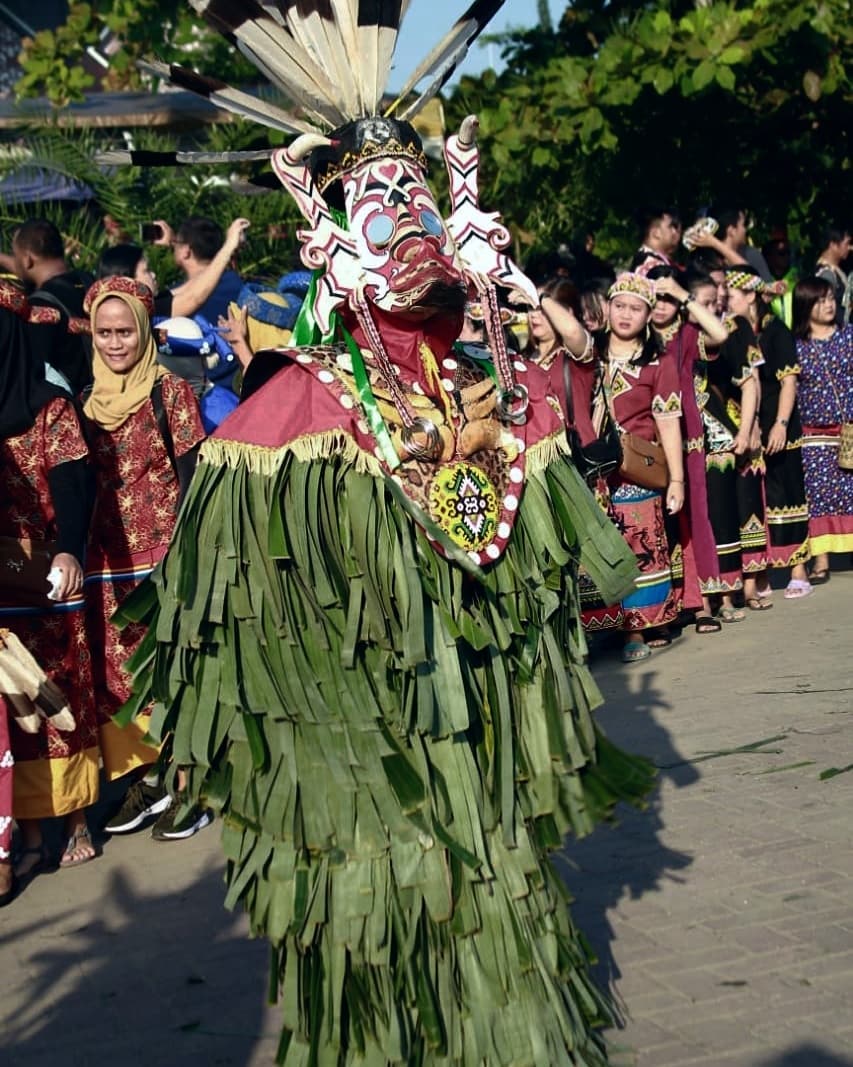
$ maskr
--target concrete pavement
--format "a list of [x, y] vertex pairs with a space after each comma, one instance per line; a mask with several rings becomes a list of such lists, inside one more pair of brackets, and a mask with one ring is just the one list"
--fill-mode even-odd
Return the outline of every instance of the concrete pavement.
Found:
[[[612, 1034], [614, 1063], [654, 1067], [853, 1067], [853, 902], [848, 884], [853, 870], [853, 770], [821, 781], [820, 772], [853, 764], [853, 572], [844, 572], [803, 602], [785, 602], [777, 591], [774, 609], [707, 636], [686, 635], [644, 663], [627, 667], [606, 652], [593, 665], [608, 702], [599, 717], [617, 743], [652, 757], [661, 770], [661, 785], [647, 811], [621, 813], [619, 823], [569, 847], [559, 862], [577, 899], [572, 911], [599, 955], [598, 977], [613, 988], [625, 1026]], [[277, 1009], [265, 1006], [267, 947], [247, 939], [245, 921], [224, 911], [216, 827], [184, 843], [156, 843], [145, 833], [108, 841], [96, 863], [39, 877], [0, 917], [0, 1063], [7, 1067], [265, 1067], [273, 1062], [279, 1028]]]

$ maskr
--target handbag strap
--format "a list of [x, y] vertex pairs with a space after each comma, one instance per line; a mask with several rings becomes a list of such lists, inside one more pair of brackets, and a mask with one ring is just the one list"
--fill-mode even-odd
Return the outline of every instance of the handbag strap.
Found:
[[163, 402], [162, 389], [162, 379], [157, 379], [151, 391], [150, 396], [157, 424], [172, 468], [177, 477], [177, 466], [172, 435]]
[[821, 367], [826, 376], [836, 400], [838, 406], [839, 418], [840, 424], [851, 420], [845, 415], [842, 403], [832, 375], [826, 361], [822, 359], [813, 346], [815, 341], [810, 341], [815, 360]]
[[[616, 417], [612, 401], [612, 387], [618, 368], [610, 359], [603, 363], [598, 392], [600, 392], [603, 402], [603, 413], [601, 433], [605, 432], [608, 421], [620, 435], [625, 432]], [[608, 369], [610, 373], [610, 381], [607, 380]]]
[[573, 429], [575, 424], [570, 363], [568, 355], [563, 353], [562, 372], [565, 400], [564, 419], [567, 430]]
[[[562, 371], [565, 399], [564, 419], [567, 431], [575, 430], [575, 423], [570, 361], [570, 357], [564, 353]], [[591, 398], [593, 403], [600, 394], [604, 401], [604, 416], [601, 427], [598, 433], [599, 437], [605, 436], [608, 430], [608, 424], [620, 430], [610, 411], [605, 390], [602, 370]]]

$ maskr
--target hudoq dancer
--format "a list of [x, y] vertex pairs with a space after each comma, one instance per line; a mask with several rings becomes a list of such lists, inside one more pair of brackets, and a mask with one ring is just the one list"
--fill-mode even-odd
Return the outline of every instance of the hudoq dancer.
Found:
[[[424, 149], [408, 120], [442, 83], [498, 3], [474, 3], [419, 71], [430, 87], [409, 106], [410, 86], [385, 116], [378, 111], [396, 35], [400, 4], [258, 4], [233, 2], [195, 4], [300, 105], [304, 121], [257, 101], [269, 121], [301, 135], [273, 156], [273, 167], [304, 213], [302, 261], [316, 272], [291, 348], [255, 356], [267, 380], [246, 379], [243, 403], [206, 442], [167, 557], [121, 611], [126, 621], [147, 622], [148, 633], [135, 657], [136, 696], [123, 714], [157, 701], [149, 729], [166, 741], [173, 766], [187, 767], [188, 803], [203, 801], [221, 814], [229, 906], [243, 905], [255, 934], [269, 938], [283, 1019], [280, 1064], [602, 1065], [607, 1059], [600, 1031], [611, 1019], [605, 999], [589, 979], [587, 949], [570, 919], [567, 894], [548, 858], [569, 833], [586, 834], [623, 799], [639, 801], [650, 786], [650, 767], [609, 745], [591, 720], [600, 696], [584, 665], [575, 574], [581, 561], [603, 594], [616, 600], [632, 587], [634, 560], [566, 458], [563, 419], [542, 371], [508, 356], [500, 323], [498, 288], [537, 300], [536, 290], [502, 251], [510, 237], [494, 215], [478, 209], [476, 120], [468, 119], [446, 146], [453, 212], [443, 218], [426, 183]], [[488, 348], [457, 344], [467, 297], [483, 304]], [[215, 99], [249, 110], [244, 95], [206, 82]], [[173, 70], [173, 80], [199, 88], [196, 76]]]

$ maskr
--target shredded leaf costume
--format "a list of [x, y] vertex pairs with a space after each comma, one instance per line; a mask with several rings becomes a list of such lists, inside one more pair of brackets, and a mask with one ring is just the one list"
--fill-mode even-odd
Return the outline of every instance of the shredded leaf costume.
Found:
[[[271, 991], [284, 1011], [278, 1061], [290, 1067], [540, 1067], [604, 1065], [608, 1007], [588, 976], [588, 951], [570, 919], [567, 894], [548, 858], [569, 833], [586, 834], [622, 800], [639, 801], [652, 782], [649, 764], [621, 753], [597, 732], [590, 713], [601, 698], [585, 666], [576, 572], [581, 562], [604, 597], [616, 602], [633, 586], [635, 559], [566, 458], [562, 417], [541, 370], [510, 355], [500, 323], [499, 287], [538, 302], [536, 289], [504, 252], [511, 238], [496, 214], [479, 209], [475, 116], [445, 143], [452, 213], [444, 219], [425, 180], [426, 154], [411, 120], [444, 82], [501, 0], [474, 0], [383, 113], [381, 99], [404, 4], [357, 0], [191, 0], [301, 108], [299, 117], [174, 67], [170, 77], [236, 111], [301, 136], [272, 154], [271, 165], [305, 216], [301, 260], [317, 272], [304, 311], [316, 326], [306, 347], [255, 355], [239, 407], [205, 444], [166, 559], [121, 609], [124, 622], [145, 622], [148, 633], [131, 661], [137, 683], [123, 720], [154, 702], [150, 728], [174, 767], [187, 767], [189, 799], [213, 806], [222, 819], [228, 905], [245, 907], [254, 933], [272, 943]], [[483, 305], [487, 351], [457, 345], [466, 297]], [[249, 397], [249, 380], [260, 366], [282, 367]]]
[[290, 1064], [600, 1064], [606, 1061], [597, 1029], [609, 1018], [604, 1000], [588, 978], [586, 948], [570, 920], [566, 893], [547, 857], [569, 833], [586, 834], [622, 799], [636, 800], [649, 788], [649, 767], [608, 744], [591, 722], [600, 695], [584, 664], [575, 576], [579, 561], [614, 601], [631, 585], [636, 570], [627, 549], [565, 457], [556, 432], [528, 445], [525, 480], [510, 541], [498, 561], [478, 569], [463, 553], [447, 559], [411, 514], [413, 505], [344, 419], [332, 430], [317, 410], [330, 394], [296, 363], [238, 410], [246, 425], [263, 423], [260, 412], [287, 408], [268, 394], [298, 396], [325, 428], [273, 447], [228, 439], [229, 421], [205, 446], [170, 549], [158, 572], [123, 609], [124, 620], [147, 622], [148, 634], [135, 658], [138, 695], [124, 716], [156, 700], [150, 731], [159, 738], [169, 735], [173, 765], [189, 767], [189, 794], [212, 805], [222, 816], [229, 904], [246, 907], [254, 933], [273, 943], [272, 992], [280, 988], [284, 1015], [281, 1061]]

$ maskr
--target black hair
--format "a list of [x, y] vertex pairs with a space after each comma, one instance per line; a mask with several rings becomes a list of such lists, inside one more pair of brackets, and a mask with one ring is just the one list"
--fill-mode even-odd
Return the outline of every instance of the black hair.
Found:
[[724, 239], [728, 229], [738, 225], [741, 217], [746, 215], [745, 209], [740, 207], [725, 207], [716, 211], [713, 217], [717, 220], [719, 227], [719, 232]]
[[723, 258], [716, 250], [707, 248], [698, 248], [690, 253], [687, 263], [688, 269], [695, 269], [709, 273], [713, 271], [724, 271], [726, 268], [726, 264]]
[[674, 278], [680, 285], [684, 286], [684, 276], [682, 272], [672, 265], [662, 263], [649, 269], [645, 276], [650, 280], [655, 281], [664, 278]]
[[534, 284], [542, 285], [559, 275], [559, 271], [568, 271], [574, 266], [574, 259], [567, 249], [535, 253], [530, 256], [525, 263], [525, 272]]
[[684, 286], [690, 292], [694, 294], [696, 290], [705, 286], [709, 286], [716, 289], [716, 283], [709, 273], [697, 269], [693, 266], [689, 266], [685, 276]]
[[[646, 332], [641, 351], [630, 360], [631, 364], [635, 366], [645, 366], [658, 359], [662, 356], [663, 350], [655, 330], [646, 326]], [[611, 333], [605, 330], [599, 330], [594, 335], [594, 344], [596, 355], [599, 360], [606, 363], [608, 359], [608, 346]]]
[[597, 282], [593, 280], [581, 286], [578, 294], [581, 308], [582, 316], [599, 318], [603, 310], [602, 305], [606, 304], [609, 282], [602, 280]]
[[681, 219], [677, 210], [672, 206], [659, 205], [645, 211], [638, 215], [638, 225], [641, 240], [645, 240], [653, 226], [666, 216], [669, 216], [674, 224], [681, 225]]
[[793, 291], [792, 310], [792, 332], [797, 339], [806, 340], [810, 334], [810, 319], [815, 304], [824, 297], [834, 291], [830, 281], [817, 276], [811, 276], [798, 281]]
[[14, 244], [24, 250], [41, 259], [64, 259], [65, 251], [61, 233], [54, 223], [46, 219], [32, 218], [24, 221], [16, 230], [13, 237]]
[[850, 235], [851, 231], [847, 228], [832, 224], [824, 227], [820, 233], [820, 248], [821, 252], [827, 249], [830, 243], [838, 243], [842, 241], [846, 235]]
[[184, 221], [179, 227], [175, 236], [175, 243], [186, 244], [198, 261], [205, 263], [209, 262], [214, 258], [224, 242], [224, 235], [222, 229], [214, 220], [205, 217], [193, 216]]
[[[541, 295], [549, 296], [562, 306], [572, 311], [577, 319], [581, 321], [582, 312], [580, 298], [577, 288], [570, 279], [562, 276], [550, 277], [541, 287]], [[536, 346], [531, 334], [528, 338], [524, 351], [528, 354], [532, 353]], [[560, 339], [555, 330], [555, 339], [553, 348], [560, 347]]]
[[134, 278], [138, 264], [145, 254], [143, 249], [136, 244], [125, 243], [106, 248], [100, 256], [96, 270], [96, 279], [118, 276]]
[[[641, 351], [630, 360], [631, 364], [635, 366], [644, 366], [660, 358], [663, 353], [663, 347], [657, 336], [656, 332], [647, 320], [644, 338]], [[608, 359], [608, 349], [611, 333], [606, 328], [595, 332], [593, 336], [595, 354], [600, 361], [606, 363]], [[616, 293], [612, 299], [622, 294]]]

